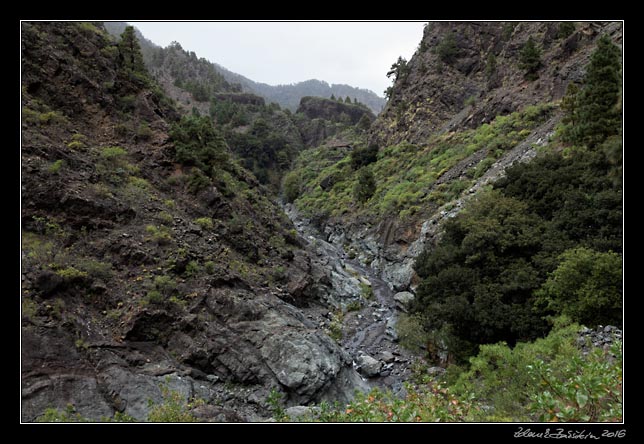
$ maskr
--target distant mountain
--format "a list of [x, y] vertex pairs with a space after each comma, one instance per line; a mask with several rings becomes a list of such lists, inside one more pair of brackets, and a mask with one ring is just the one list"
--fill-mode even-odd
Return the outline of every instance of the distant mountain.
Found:
[[254, 93], [262, 96], [269, 102], [276, 102], [282, 107], [295, 111], [299, 105], [302, 97], [312, 96], [328, 98], [332, 96], [345, 98], [348, 96], [364, 104], [377, 114], [384, 108], [386, 100], [378, 96], [371, 90], [353, 87], [345, 84], [330, 84], [324, 81], [313, 79], [288, 85], [279, 85], [275, 86], [253, 81], [222, 66], [215, 63], [216, 67], [225, 79], [232, 83], [239, 83], [245, 91]]
[[[265, 98], [268, 103], [273, 102], [281, 106], [295, 112], [300, 103], [302, 97], [312, 96], [328, 98], [332, 96], [345, 98], [349, 96], [352, 102], [356, 101], [365, 105], [377, 115], [384, 107], [387, 101], [368, 89], [359, 88], [344, 84], [330, 84], [324, 81], [313, 79], [289, 85], [279, 85], [275, 86], [257, 82], [237, 73], [231, 71], [217, 63], [207, 62], [203, 59], [198, 59], [203, 63], [210, 63], [219, 74], [230, 84], [241, 84], [242, 91], [256, 94]], [[139, 30], [135, 29], [144, 59], [149, 68], [156, 68], [154, 54], [162, 49], [142, 35]], [[128, 24], [124, 22], [105, 22], [105, 28], [112, 36], [119, 36]]]

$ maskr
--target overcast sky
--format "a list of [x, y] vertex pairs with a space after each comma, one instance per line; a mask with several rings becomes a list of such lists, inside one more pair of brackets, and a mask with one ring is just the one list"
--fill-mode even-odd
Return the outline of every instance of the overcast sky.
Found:
[[370, 89], [380, 96], [392, 82], [386, 77], [386, 73], [399, 56], [410, 59], [421, 40], [424, 22], [161, 22], [128, 22], [140, 30], [146, 38], [164, 47], [174, 41], [179, 42], [183, 48], [255, 81], [273, 85], [294, 83], [314, 78], [332, 83], [342, 83], [357, 87]]

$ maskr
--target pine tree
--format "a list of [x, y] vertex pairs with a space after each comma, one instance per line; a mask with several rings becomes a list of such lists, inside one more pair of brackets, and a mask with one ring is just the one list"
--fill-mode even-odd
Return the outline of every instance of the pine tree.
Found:
[[336, 101], [336, 98], [333, 93], [330, 98], [330, 100]]
[[538, 78], [537, 72], [541, 66], [541, 51], [530, 36], [528, 40], [521, 50], [519, 60], [519, 67], [525, 71], [524, 77], [528, 80], [532, 81]]
[[347, 97], [345, 98], [344, 103], [349, 104], [351, 104], [351, 100], [349, 96], [345, 96]]
[[373, 175], [371, 171], [368, 167], [363, 167], [358, 173], [358, 181], [355, 186], [354, 191], [354, 197], [360, 202], [365, 202], [372, 197], [376, 190], [376, 183]]
[[620, 102], [620, 49], [612, 43], [609, 37], [605, 35], [598, 40], [597, 48], [593, 53], [584, 78], [584, 86], [578, 95], [577, 112], [577, 123], [574, 137], [577, 142], [584, 143], [591, 147], [597, 146], [609, 136], [618, 134], [621, 124], [621, 111], [618, 106]]
[[121, 39], [118, 45], [119, 53], [119, 58], [123, 67], [135, 73], [147, 74], [139, 44], [132, 26], [127, 26], [121, 35]]

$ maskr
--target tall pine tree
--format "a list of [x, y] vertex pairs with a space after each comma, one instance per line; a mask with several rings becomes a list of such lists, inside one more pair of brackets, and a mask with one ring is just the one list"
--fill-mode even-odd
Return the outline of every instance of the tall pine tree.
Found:
[[585, 144], [590, 147], [594, 147], [600, 144], [607, 138], [618, 133], [621, 126], [621, 110], [618, 105], [620, 101], [620, 49], [612, 43], [609, 37], [605, 35], [598, 40], [597, 49], [593, 52], [584, 80], [584, 86], [578, 96], [576, 111], [576, 127], [573, 132], [574, 141]]
[[127, 26], [121, 35], [121, 39], [118, 45], [119, 53], [119, 58], [123, 67], [135, 73], [143, 74], [147, 75], [147, 71], [144, 64], [139, 44], [132, 26]]

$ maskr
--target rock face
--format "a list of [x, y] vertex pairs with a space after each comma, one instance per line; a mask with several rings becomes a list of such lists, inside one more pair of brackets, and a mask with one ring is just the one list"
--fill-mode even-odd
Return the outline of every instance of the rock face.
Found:
[[367, 116], [370, 122], [375, 121], [375, 116], [368, 108], [357, 105], [345, 103], [329, 99], [318, 97], [303, 97], [300, 102], [297, 112], [302, 114], [311, 119], [319, 118], [332, 121], [340, 121], [346, 118], [348, 122], [355, 125], [363, 116]]

